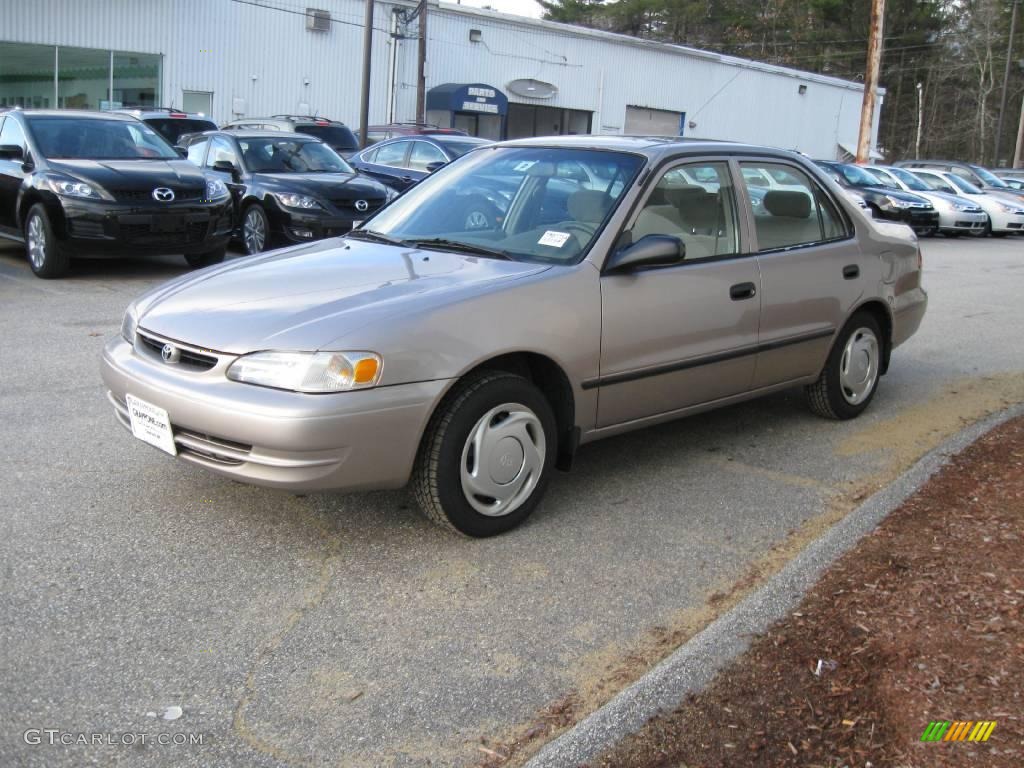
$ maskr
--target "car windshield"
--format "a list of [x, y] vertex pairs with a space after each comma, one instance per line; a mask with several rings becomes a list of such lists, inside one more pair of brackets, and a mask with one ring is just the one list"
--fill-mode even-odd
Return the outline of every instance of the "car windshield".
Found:
[[877, 168], [871, 168], [870, 171], [879, 181], [885, 187], [899, 190], [903, 189], [885, 170]]
[[127, 159], [174, 159], [180, 157], [171, 145], [145, 123], [138, 121], [94, 118], [55, 116], [28, 117], [29, 127], [43, 156], [52, 159], [77, 159], [100, 160]]
[[188, 133], [198, 133], [217, 129], [216, 124], [207, 120], [184, 118], [151, 118], [144, 121], [153, 128], [171, 144], [177, 144], [180, 137]]
[[645, 157], [626, 153], [578, 149], [531, 147], [506, 147], [477, 151], [431, 175], [365, 223], [364, 229], [410, 244], [469, 252], [475, 248], [480, 255], [557, 264], [575, 263], [581, 259], [602, 230], [621, 197], [644, 164]]
[[846, 164], [839, 164], [833, 167], [840, 172], [847, 183], [853, 186], [884, 186], [878, 178], [866, 170], [858, 166]]
[[348, 127], [341, 125], [298, 124], [295, 128], [297, 132], [313, 136], [320, 139], [331, 147], [343, 151], [354, 151], [359, 149], [358, 143], [354, 134]]
[[886, 170], [905, 184], [907, 188], [913, 191], [931, 191], [930, 188], [912, 173], [897, 167], [893, 167]]
[[943, 177], [953, 184], [959, 190], [968, 194], [983, 194], [983, 191], [978, 187], [963, 179], [955, 174], [950, 173]]
[[325, 144], [315, 141], [272, 138], [241, 138], [238, 142], [241, 149], [244, 162], [249, 171], [253, 173], [353, 173], [352, 168], [335, 151]]
[[986, 169], [979, 166], [972, 166], [970, 168], [982, 181], [991, 186], [998, 188], [1007, 188], [1008, 186], [1004, 181], [996, 176]]

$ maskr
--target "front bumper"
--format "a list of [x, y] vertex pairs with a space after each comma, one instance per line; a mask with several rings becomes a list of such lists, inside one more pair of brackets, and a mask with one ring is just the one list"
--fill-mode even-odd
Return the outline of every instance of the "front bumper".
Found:
[[988, 220], [988, 216], [984, 212], [970, 213], [958, 211], [940, 211], [939, 220], [939, 230], [943, 232], [979, 232], [983, 231]]
[[904, 209], [892, 209], [883, 211], [883, 217], [907, 224], [917, 232], [924, 232], [935, 231], [939, 226], [939, 213], [934, 210], [908, 208]]
[[991, 221], [992, 231], [998, 233], [1019, 233], [1024, 231], [1024, 215], [1016, 214], [1012, 214], [1000, 211], [991, 216]]
[[361, 222], [375, 213], [383, 206], [375, 202], [366, 211], [360, 212], [351, 207], [341, 208], [332, 206], [333, 210], [312, 211], [294, 210], [278, 206], [270, 210], [271, 228], [275, 235], [291, 243], [298, 243], [345, 235]]
[[301, 394], [232, 382], [223, 375], [234, 356], [218, 355], [215, 367], [199, 372], [163, 363], [138, 340], [134, 347], [118, 336], [107, 343], [102, 356], [101, 374], [119, 422], [130, 430], [125, 395], [130, 394], [166, 410], [171, 421], [178, 457], [227, 477], [252, 484], [295, 491], [399, 488], [407, 483], [423, 431], [434, 407], [450, 383], [444, 380], [389, 386], [359, 391], [320, 395]]
[[230, 239], [233, 226], [232, 204], [229, 198], [215, 202], [197, 201], [163, 205], [140, 205], [103, 201], [90, 201], [64, 198], [61, 202], [63, 214], [58, 233], [59, 238], [73, 254], [117, 256], [202, 253], [226, 246]]

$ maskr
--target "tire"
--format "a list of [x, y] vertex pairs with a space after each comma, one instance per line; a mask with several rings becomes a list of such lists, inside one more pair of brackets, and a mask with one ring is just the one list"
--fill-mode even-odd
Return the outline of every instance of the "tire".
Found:
[[33, 272], [37, 277], [48, 279], [59, 278], [66, 274], [69, 268], [69, 255], [59, 244], [52, 228], [48, 214], [43, 204], [37, 203], [31, 207], [24, 221], [24, 232], [26, 248], [26, 254]]
[[190, 254], [185, 255], [185, 259], [191, 268], [196, 269], [207, 267], [223, 262], [226, 254], [226, 246], [221, 247], [204, 253]]
[[242, 241], [246, 254], [251, 255], [267, 250], [271, 240], [269, 221], [263, 208], [258, 203], [253, 203], [245, 209], [242, 216], [241, 229]]
[[822, 417], [837, 420], [845, 420], [857, 417], [865, 410], [873, 398], [877, 388], [884, 351], [884, 341], [877, 321], [869, 312], [857, 312], [845, 325], [831, 351], [818, 380], [805, 388], [808, 404], [812, 412]]
[[[414, 467], [411, 486], [418, 505], [430, 520], [453, 531], [475, 538], [494, 536], [519, 526], [532, 512], [543, 495], [552, 472], [557, 450], [556, 422], [550, 404], [533, 384], [521, 376], [503, 372], [483, 372], [471, 376], [456, 385], [440, 404], [427, 426]], [[489, 442], [492, 448], [481, 462], [475, 451]], [[479, 493], [481, 489], [503, 491], [500, 498]], [[487, 474], [479, 473], [486, 466]]]

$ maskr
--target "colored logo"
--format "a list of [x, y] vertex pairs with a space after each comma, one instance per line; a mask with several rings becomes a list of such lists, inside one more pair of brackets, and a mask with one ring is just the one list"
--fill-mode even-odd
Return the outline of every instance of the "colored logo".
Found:
[[964, 741], [983, 742], [988, 740], [996, 725], [996, 721], [933, 721], [928, 724], [922, 735], [920, 740], [926, 742], [949, 741]]

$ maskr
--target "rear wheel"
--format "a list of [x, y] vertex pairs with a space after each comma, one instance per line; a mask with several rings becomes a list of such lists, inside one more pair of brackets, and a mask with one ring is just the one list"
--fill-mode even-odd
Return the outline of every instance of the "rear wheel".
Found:
[[24, 232], [27, 256], [32, 270], [36, 276], [46, 279], [61, 277], [69, 270], [69, 256], [60, 246], [55, 235], [45, 208], [40, 202], [31, 207], [25, 219]]
[[412, 488], [417, 502], [428, 518], [442, 526], [472, 537], [494, 536], [518, 526], [531, 514], [545, 491], [557, 451], [555, 419], [550, 405], [538, 389], [525, 378], [505, 372], [483, 372], [461, 382], [441, 403], [426, 430], [413, 473]]
[[243, 243], [246, 253], [252, 255], [263, 251], [268, 248], [270, 241], [269, 221], [262, 207], [254, 203], [247, 208], [243, 216], [242, 229], [242, 235]]
[[849, 321], [839, 336], [817, 381], [805, 389], [809, 406], [813, 412], [822, 417], [841, 420], [854, 418], [864, 411], [875, 394], [880, 373], [883, 350], [882, 336], [878, 323], [870, 313], [858, 312]]
[[206, 252], [195, 254], [186, 254], [185, 258], [190, 267], [197, 269], [221, 263], [224, 259], [226, 254], [226, 246]]

